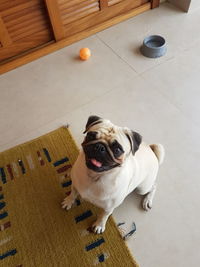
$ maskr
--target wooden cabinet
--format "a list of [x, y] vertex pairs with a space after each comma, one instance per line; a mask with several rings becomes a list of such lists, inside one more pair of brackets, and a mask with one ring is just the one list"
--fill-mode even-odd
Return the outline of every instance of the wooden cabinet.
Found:
[[88, 0], [84, 1], [78, 0], [71, 1], [65, 0], [58, 0], [58, 3], [62, 21], [64, 25], [70, 24], [78, 20], [91, 14], [93, 14], [99, 11], [100, 11], [100, 7], [99, 2], [98, 0]]
[[[107, 2], [107, 4], [101, 7], [98, 0], [93, 0], [83, 1], [79, 0], [77, 4], [73, 3], [72, 9], [63, 9], [62, 6], [60, 8], [62, 16], [62, 21], [64, 26], [65, 32], [65, 36], [69, 36], [78, 32], [82, 31], [91, 27], [95, 25], [99, 25], [101, 23], [109, 20], [117, 16], [140, 6], [150, 1], [146, 0], [116, 0]], [[64, 2], [70, 2], [67, 0], [58, 0]]]
[[79, 40], [132, 16], [140, 13], [159, 5], [159, 0], [0, 0], [0, 74], [32, 60], [45, 54], [49, 53], [73, 42]]
[[48, 15], [47, 15], [45, 3], [41, 0], [0, 0], [0, 29], [1, 37], [0, 60], [2, 61], [25, 52], [30, 49], [34, 48], [47, 43], [54, 38], [52, 32]]

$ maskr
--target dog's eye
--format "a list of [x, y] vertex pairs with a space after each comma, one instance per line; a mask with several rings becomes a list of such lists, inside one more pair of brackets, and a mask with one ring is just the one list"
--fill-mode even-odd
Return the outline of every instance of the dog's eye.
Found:
[[96, 139], [97, 132], [88, 132], [86, 136], [86, 142], [92, 141]]
[[113, 153], [115, 158], [117, 158], [121, 156], [124, 152], [122, 146], [115, 140], [111, 145], [111, 149]]
[[113, 152], [116, 157], [119, 157], [122, 153], [121, 149], [119, 148], [115, 148]]

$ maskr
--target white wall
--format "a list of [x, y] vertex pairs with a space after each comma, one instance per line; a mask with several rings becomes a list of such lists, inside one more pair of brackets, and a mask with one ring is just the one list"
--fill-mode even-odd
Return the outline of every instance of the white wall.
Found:
[[[189, 9], [189, 8], [191, 1], [194, 1], [192, 0], [168, 0], [169, 2], [175, 5], [183, 10], [187, 12]], [[198, 1], [200, 0], [196, 0]]]
[[190, 3], [189, 11], [193, 11], [199, 8], [200, 8], [200, 0], [191, 0], [191, 5]]
[[191, 12], [197, 9], [198, 8], [200, 8], [200, 0], [168, 0], [168, 1], [185, 11], [188, 12], [188, 11]]

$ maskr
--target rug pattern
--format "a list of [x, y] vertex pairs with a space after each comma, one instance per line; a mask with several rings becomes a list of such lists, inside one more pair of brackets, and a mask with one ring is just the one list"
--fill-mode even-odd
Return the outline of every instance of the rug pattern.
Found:
[[138, 266], [121, 237], [116, 225], [112, 217], [109, 218], [106, 231], [100, 235], [96, 235], [90, 232], [90, 226], [95, 219], [98, 209], [90, 204], [78, 198], [76, 203], [72, 209], [67, 212], [61, 209], [60, 204], [64, 197], [70, 193], [71, 180], [70, 177], [70, 170], [78, 155], [78, 149], [69, 130], [65, 128], [61, 128], [50, 133], [31, 141], [0, 153], [0, 265], [3, 267], [64, 267], [68, 266], [72, 267], [87, 266]]

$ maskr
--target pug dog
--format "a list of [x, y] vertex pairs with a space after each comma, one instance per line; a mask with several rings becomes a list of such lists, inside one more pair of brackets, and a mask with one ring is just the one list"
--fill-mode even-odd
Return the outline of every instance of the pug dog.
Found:
[[79, 194], [85, 200], [90, 202], [103, 210], [98, 216], [92, 227], [93, 231], [98, 234], [104, 232], [108, 217], [112, 214], [114, 209], [120, 205], [127, 196], [136, 189], [140, 195], [145, 195], [142, 203], [144, 210], [149, 211], [152, 207], [152, 203], [154, 195], [156, 191], [156, 179], [159, 167], [164, 158], [164, 147], [160, 144], [155, 144], [149, 145], [143, 142], [140, 134], [125, 127], [121, 127], [114, 125], [111, 121], [95, 116], [90, 116], [87, 122], [85, 132], [86, 135], [82, 144], [82, 148], [76, 161], [72, 168], [71, 173], [72, 184], [71, 193], [62, 203], [63, 208], [69, 210]]

